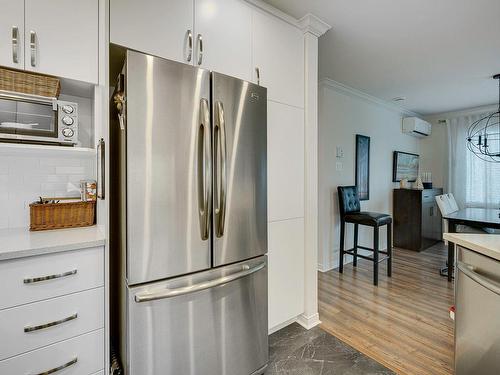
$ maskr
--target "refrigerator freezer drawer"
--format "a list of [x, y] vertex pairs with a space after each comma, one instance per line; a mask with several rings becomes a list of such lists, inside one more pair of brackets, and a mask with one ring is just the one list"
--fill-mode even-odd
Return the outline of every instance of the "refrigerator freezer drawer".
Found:
[[266, 365], [268, 358], [267, 303], [267, 257], [263, 256], [252, 260], [171, 280], [128, 289], [128, 326], [129, 334], [127, 339], [128, 367], [127, 375], [179, 374], [227, 375], [249, 375]]
[[498, 374], [500, 370], [500, 338], [499, 334], [500, 330], [500, 262], [466, 249], [458, 247], [457, 262], [456, 297], [455, 332], [455, 374], [460, 375], [479, 374], [483, 375]]

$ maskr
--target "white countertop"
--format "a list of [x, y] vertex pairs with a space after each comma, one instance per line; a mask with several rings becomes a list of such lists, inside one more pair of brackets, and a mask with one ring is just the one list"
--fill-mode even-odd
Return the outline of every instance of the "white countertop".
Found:
[[98, 246], [103, 246], [105, 243], [105, 236], [99, 227], [94, 225], [89, 227], [73, 228], [42, 231], [31, 231], [27, 228], [4, 229], [0, 230], [0, 261], [43, 254], [60, 252]]
[[444, 239], [461, 246], [467, 248], [476, 252], [490, 257], [500, 261], [500, 235], [490, 234], [483, 234], [461, 233], [444, 233]]

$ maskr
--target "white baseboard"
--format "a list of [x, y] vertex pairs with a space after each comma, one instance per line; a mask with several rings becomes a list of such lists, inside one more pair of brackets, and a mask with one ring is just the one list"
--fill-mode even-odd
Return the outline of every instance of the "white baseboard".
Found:
[[[318, 262], [318, 271], [323, 272], [327, 272], [331, 270], [335, 269], [339, 267], [339, 249], [334, 249], [332, 257], [327, 258], [324, 264]], [[344, 265], [351, 263], [353, 259], [351, 255], [344, 255]], [[369, 256], [372, 255], [372, 252], [362, 249], [357, 250], [360, 254]], [[386, 251], [386, 248], [381, 248], [380, 251]]]
[[268, 329], [268, 331], [269, 335], [284, 328], [289, 325], [297, 321], [298, 317], [294, 317], [294, 318], [288, 320], [284, 322], [274, 326]]
[[320, 314], [316, 313], [310, 316], [306, 316], [302, 314], [297, 317], [297, 323], [308, 330], [320, 324], [321, 322], [319, 318], [319, 315]]

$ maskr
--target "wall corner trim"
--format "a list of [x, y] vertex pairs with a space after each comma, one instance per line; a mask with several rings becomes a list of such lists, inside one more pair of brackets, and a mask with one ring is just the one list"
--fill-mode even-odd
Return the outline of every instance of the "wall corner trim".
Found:
[[320, 324], [321, 322], [319, 318], [319, 315], [320, 314], [316, 313], [310, 316], [307, 316], [304, 314], [299, 315], [297, 318], [297, 323], [299, 324], [306, 329], [309, 330]]
[[304, 33], [308, 32], [318, 37], [319, 37], [328, 31], [331, 27], [330, 25], [311, 13], [308, 13], [298, 21], [300, 26]]
[[341, 83], [329, 78], [322, 78], [319, 83], [320, 88], [327, 88], [332, 90], [343, 94], [348, 96], [358, 98], [376, 105], [381, 106], [393, 112], [400, 114], [405, 117], [417, 117], [422, 118], [423, 116], [419, 114], [407, 109], [403, 107], [398, 106], [388, 101], [375, 97], [360, 90], [351, 87]]

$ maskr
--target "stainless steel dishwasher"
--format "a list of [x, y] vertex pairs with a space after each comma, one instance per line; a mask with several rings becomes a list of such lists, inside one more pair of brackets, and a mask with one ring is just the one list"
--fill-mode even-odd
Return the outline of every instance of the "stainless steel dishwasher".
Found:
[[500, 374], [500, 261], [488, 257], [459, 246], [457, 257], [456, 299], [455, 332], [455, 375], [476, 374], [487, 375]]

